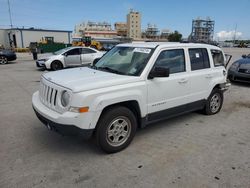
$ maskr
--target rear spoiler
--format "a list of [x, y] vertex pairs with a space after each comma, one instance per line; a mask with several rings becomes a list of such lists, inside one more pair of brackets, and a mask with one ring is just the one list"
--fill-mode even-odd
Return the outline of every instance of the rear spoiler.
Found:
[[228, 66], [231, 59], [232, 59], [232, 55], [228, 54], [225, 54], [226, 60], [225, 68], [227, 68], [227, 66]]

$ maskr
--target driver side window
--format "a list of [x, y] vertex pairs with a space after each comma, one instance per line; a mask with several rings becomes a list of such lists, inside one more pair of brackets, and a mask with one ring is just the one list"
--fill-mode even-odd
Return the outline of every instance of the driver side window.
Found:
[[169, 72], [170, 74], [182, 72], [185, 72], [185, 59], [184, 50], [182, 49], [175, 49], [173, 50], [166, 50], [161, 52], [157, 59], [155, 63], [155, 66], [167, 68], [169, 68]]

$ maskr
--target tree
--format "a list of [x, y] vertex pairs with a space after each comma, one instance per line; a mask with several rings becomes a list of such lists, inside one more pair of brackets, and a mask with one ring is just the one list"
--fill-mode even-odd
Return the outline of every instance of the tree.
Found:
[[182, 33], [181, 35], [178, 31], [174, 31], [174, 33], [169, 34], [168, 39], [169, 42], [180, 42], [182, 38]]

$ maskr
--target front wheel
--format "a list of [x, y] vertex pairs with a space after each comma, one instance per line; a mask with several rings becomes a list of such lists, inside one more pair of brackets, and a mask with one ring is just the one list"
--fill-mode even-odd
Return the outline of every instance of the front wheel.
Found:
[[131, 142], [136, 132], [137, 126], [137, 121], [134, 114], [128, 108], [121, 106], [117, 106], [112, 108], [111, 108], [104, 112], [99, 121], [97, 126], [96, 135], [97, 144], [99, 145], [102, 150], [108, 153], [113, 153], [118, 152], [122, 150], [128, 146]]
[[59, 61], [53, 61], [51, 64], [51, 69], [54, 71], [63, 69], [63, 66], [61, 62]]
[[215, 88], [211, 93], [206, 102], [205, 108], [204, 109], [204, 113], [207, 115], [212, 115], [217, 113], [221, 110], [223, 102], [223, 92], [217, 88]]
[[8, 63], [8, 59], [4, 56], [0, 56], [0, 64], [7, 64]]

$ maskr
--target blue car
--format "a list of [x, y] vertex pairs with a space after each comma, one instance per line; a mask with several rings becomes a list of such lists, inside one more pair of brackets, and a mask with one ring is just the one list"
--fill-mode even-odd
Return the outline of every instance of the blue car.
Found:
[[230, 81], [246, 82], [250, 83], [250, 54], [248, 55], [243, 55], [242, 58], [234, 62], [230, 67], [228, 71], [228, 77]]
[[16, 60], [16, 53], [14, 51], [3, 49], [2, 51], [0, 48], [0, 64], [5, 64], [9, 62], [10, 61]]

